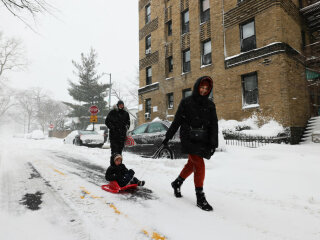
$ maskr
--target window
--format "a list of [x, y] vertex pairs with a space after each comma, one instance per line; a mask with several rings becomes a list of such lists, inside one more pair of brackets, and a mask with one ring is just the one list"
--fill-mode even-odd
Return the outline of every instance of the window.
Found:
[[162, 123], [158, 122], [154, 122], [154, 123], [149, 124], [149, 126], [147, 130], [148, 133], [165, 132], [167, 131], [167, 127], [165, 127]]
[[146, 54], [150, 54], [151, 52], [151, 35], [148, 35], [145, 39], [146, 50]]
[[133, 131], [132, 130], [131, 135], [134, 135], [144, 133], [148, 125], [149, 124], [144, 124], [138, 127]]
[[183, 70], [184, 74], [185, 72], [189, 72], [191, 70], [190, 57], [190, 49], [183, 51]]
[[174, 100], [173, 93], [168, 93], [167, 96], [168, 109], [173, 109], [174, 105]]
[[200, 0], [201, 7], [200, 5], [201, 11], [201, 23], [205, 22], [210, 20], [210, 15], [209, 0]]
[[146, 70], [146, 85], [148, 85], [152, 83], [152, 68], [151, 67], [147, 67]]
[[240, 25], [241, 43], [241, 52], [245, 52], [256, 48], [256, 44], [255, 29], [255, 25], [254, 20], [241, 25]]
[[189, 87], [188, 89], [184, 89], [182, 93], [182, 98], [185, 98], [192, 95], [192, 91]]
[[167, 35], [170, 36], [172, 35], [172, 21], [171, 20], [167, 22]]
[[150, 22], [151, 18], [151, 6], [149, 3], [145, 8], [145, 20], [146, 24]]
[[303, 4], [302, 0], [299, 0], [299, 7], [300, 9], [303, 8]]
[[302, 47], [303, 49], [306, 45], [306, 36], [305, 31], [302, 30], [301, 33]]
[[208, 40], [202, 43], [202, 65], [206, 65], [211, 64], [212, 60], [211, 55], [211, 40]]
[[243, 107], [244, 107], [252, 105], [257, 105], [258, 103], [258, 91], [257, 72], [245, 75], [242, 76], [243, 100]]
[[145, 119], [151, 119], [151, 99], [146, 99], [145, 104]]
[[182, 15], [182, 34], [189, 32], [189, 10], [187, 10], [183, 12]]
[[167, 60], [168, 72], [172, 72], [173, 70], [173, 57], [171, 56], [167, 58]]

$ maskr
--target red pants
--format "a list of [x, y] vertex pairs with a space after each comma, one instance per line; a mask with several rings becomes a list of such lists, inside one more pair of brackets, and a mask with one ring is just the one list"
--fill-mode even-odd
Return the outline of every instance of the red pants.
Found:
[[197, 155], [193, 155], [189, 154], [188, 157], [188, 161], [187, 163], [182, 170], [180, 174], [181, 177], [185, 179], [190, 175], [193, 173], [194, 173], [194, 181], [195, 187], [203, 187], [204, 177], [205, 179], [205, 166], [203, 158]]

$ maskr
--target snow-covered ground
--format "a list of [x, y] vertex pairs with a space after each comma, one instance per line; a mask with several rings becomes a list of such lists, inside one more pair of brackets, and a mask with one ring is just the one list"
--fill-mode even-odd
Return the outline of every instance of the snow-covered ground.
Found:
[[240, 240], [320, 240], [320, 144], [290, 145], [270, 145], [253, 149], [251, 148], [227, 146], [227, 152], [217, 152], [210, 160], [206, 160], [206, 176], [204, 189], [208, 200], [214, 207], [214, 212], [205, 212], [196, 207], [193, 180], [193, 176], [187, 179], [182, 187], [183, 199], [174, 198], [170, 184], [178, 175], [187, 159], [170, 160], [142, 158], [129, 153], [124, 153], [124, 162], [128, 168], [134, 169], [138, 178], [146, 181], [145, 187], [134, 193], [122, 194], [112, 194], [101, 190], [100, 185], [105, 184], [104, 172], [109, 163], [110, 149], [94, 149], [63, 144], [61, 139], [34, 140], [6, 137], [0, 137], [0, 240], [73, 240], [172, 239], [178, 240], [199, 239]]

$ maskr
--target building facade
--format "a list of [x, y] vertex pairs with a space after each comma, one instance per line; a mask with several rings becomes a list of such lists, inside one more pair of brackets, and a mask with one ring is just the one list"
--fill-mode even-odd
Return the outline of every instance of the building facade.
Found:
[[[205, 75], [213, 77], [214, 86], [212, 95], [217, 108], [218, 118], [241, 120], [249, 117], [253, 114], [268, 118], [272, 118], [291, 130], [292, 142], [297, 142], [301, 135], [308, 119], [315, 114], [311, 109], [309, 83], [306, 75], [306, 47], [317, 41], [310, 36], [310, 27], [301, 12], [313, 4], [318, 5], [319, 1], [277, 0], [139, 0], [139, 85], [139, 124], [157, 118], [172, 120], [181, 99], [191, 94], [194, 82], [200, 77]], [[319, 73], [316, 69], [312, 68], [313, 74]]]

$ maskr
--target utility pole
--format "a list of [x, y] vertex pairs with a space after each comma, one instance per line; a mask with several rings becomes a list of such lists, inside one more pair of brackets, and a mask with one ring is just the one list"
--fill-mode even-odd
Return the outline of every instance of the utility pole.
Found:
[[111, 73], [108, 73], [109, 77], [109, 112], [111, 108], [111, 84], [112, 86], [111, 79]]
[[[111, 109], [111, 85], [112, 87], [111, 78], [111, 73], [105, 73], [109, 75], [109, 100], [108, 102], [109, 108], [108, 115]], [[108, 133], [107, 142], [111, 141], [109, 140], [110, 136], [110, 131], [108, 131]]]

